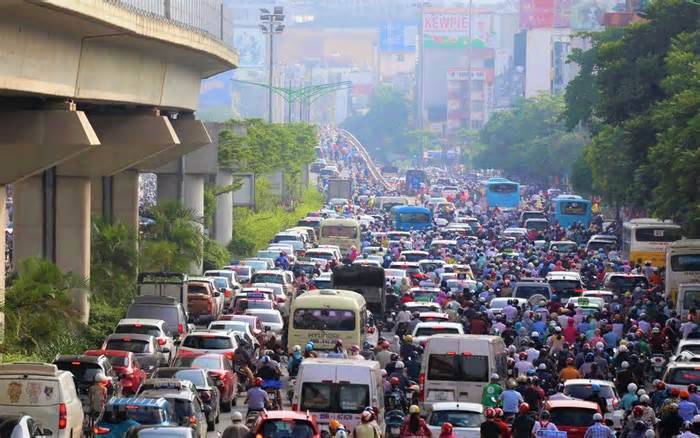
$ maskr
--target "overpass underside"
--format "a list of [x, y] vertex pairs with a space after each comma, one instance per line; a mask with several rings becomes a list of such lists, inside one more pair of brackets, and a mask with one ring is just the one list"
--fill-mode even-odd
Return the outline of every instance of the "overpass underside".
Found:
[[[65, 272], [73, 272], [87, 279], [90, 273], [90, 221], [93, 213], [138, 229], [138, 171], [156, 171], [174, 160], [211, 142], [205, 126], [194, 117], [201, 79], [235, 67], [238, 60], [235, 51], [213, 35], [167, 20], [125, 8], [120, 0], [0, 0], [0, 189], [0, 250], [5, 253], [5, 185], [14, 184], [14, 261], [37, 255], [52, 260]], [[87, 318], [87, 293], [76, 300]], [[0, 303], [4, 298], [4, 269], [0, 269]]]

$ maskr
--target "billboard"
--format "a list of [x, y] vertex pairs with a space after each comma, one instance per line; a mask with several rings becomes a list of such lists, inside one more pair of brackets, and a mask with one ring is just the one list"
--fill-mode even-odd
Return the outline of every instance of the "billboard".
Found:
[[521, 29], [548, 28], [554, 27], [555, 5], [555, 0], [520, 0], [520, 25]]
[[416, 48], [416, 38], [418, 31], [417, 26], [400, 22], [388, 22], [380, 24], [380, 40], [379, 47], [382, 52], [414, 52]]
[[[445, 48], [467, 48], [469, 44], [469, 30], [470, 22], [468, 9], [462, 8], [440, 10], [436, 9], [426, 9], [423, 14], [423, 44], [426, 49]], [[472, 41], [472, 48], [492, 48], [495, 40], [492, 23], [492, 14], [479, 13], [473, 10], [471, 23]]]
[[238, 52], [240, 60], [239, 67], [259, 67], [265, 65], [266, 45], [265, 37], [262, 33], [259, 28], [248, 28], [234, 27], [234, 45]]

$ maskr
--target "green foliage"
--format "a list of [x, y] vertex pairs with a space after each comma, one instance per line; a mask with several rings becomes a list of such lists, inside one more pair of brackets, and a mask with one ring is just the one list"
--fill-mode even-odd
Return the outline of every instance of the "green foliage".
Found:
[[91, 245], [91, 262], [90, 287], [93, 293], [92, 298], [93, 303], [97, 300], [102, 300], [116, 306], [130, 302], [135, 293], [135, 282], [138, 264], [138, 255], [136, 235], [135, 231], [122, 224], [111, 224], [99, 218], [93, 218], [92, 222]]
[[585, 135], [577, 132], [567, 132], [562, 117], [565, 108], [562, 97], [543, 94], [535, 98], [520, 100], [512, 110], [496, 113], [491, 117], [481, 132], [480, 141], [485, 147], [475, 155], [475, 163], [477, 167], [502, 169], [508, 174], [517, 175], [531, 181], [546, 182], [553, 177], [563, 177], [568, 175], [571, 166], [579, 156], [581, 148], [585, 143]]
[[152, 208], [150, 212], [154, 222], [144, 230], [141, 248], [141, 269], [146, 271], [151, 270], [161, 270], [173, 272], [189, 272], [191, 265], [201, 263], [204, 239], [201, 226], [192, 211], [176, 202], [172, 201], [162, 203]]
[[214, 240], [208, 238], [204, 240], [203, 263], [203, 269], [206, 270], [218, 269], [225, 265], [227, 265], [230, 260], [230, 254], [227, 249]]
[[592, 141], [585, 149], [585, 162], [578, 165], [583, 173], [590, 172], [593, 181], [592, 188], [610, 204], [647, 207], [658, 216], [675, 219], [685, 224], [692, 235], [700, 233], [700, 213], [698, 203], [698, 131], [697, 127], [698, 101], [698, 57], [697, 30], [700, 23], [700, 8], [684, 0], [659, 0], [649, 4], [644, 21], [623, 28], [592, 34], [592, 49], [575, 52], [572, 59], [581, 65], [581, 71], [566, 90], [567, 124], [570, 128], [580, 123], [590, 128], [593, 135]]
[[370, 99], [368, 112], [364, 115], [357, 115], [347, 118], [342, 127], [352, 132], [370, 151], [377, 151], [381, 159], [387, 161], [388, 154], [393, 154], [412, 157], [416, 152], [421, 137], [420, 133], [409, 134], [409, 105], [400, 92], [390, 87], [378, 87]]
[[[287, 228], [295, 226], [297, 222], [311, 212], [320, 209], [323, 204], [323, 197], [316, 189], [307, 189], [304, 194], [300, 203], [291, 211], [287, 211], [279, 204], [265, 204], [264, 208], [253, 210], [245, 208], [234, 208], [234, 223], [233, 238], [228, 247], [229, 251], [236, 257], [244, 257], [254, 255], [256, 251], [265, 247], [275, 234]], [[256, 184], [256, 200], [258, 196], [266, 197]]]

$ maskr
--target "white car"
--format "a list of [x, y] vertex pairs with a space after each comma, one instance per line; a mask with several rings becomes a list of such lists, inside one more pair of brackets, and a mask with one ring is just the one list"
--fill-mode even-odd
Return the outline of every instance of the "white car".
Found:
[[223, 320], [217, 320], [210, 323], [207, 330], [213, 330], [225, 332], [231, 332], [238, 335], [248, 342], [252, 344], [256, 349], [260, 347], [259, 341], [251, 332], [249, 324], [243, 321]]
[[440, 436], [442, 424], [448, 422], [453, 425], [453, 433], [456, 438], [480, 438], [480, 425], [484, 421], [483, 412], [483, 407], [480, 403], [457, 402], [439, 402], [433, 404], [427, 419], [428, 427], [434, 437]]
[[519, 238], [523, 238], [527, 236], [528, 230], [525, 228], [513, 227], [505, 229], [502, 233], [501, 232], [502, 236], [506, 236]]
[[590, 379], [569, 379], [564, 384], [563, 394], [572, 398], [586, 400], [592, 393], [592, 385], [597, 384], [600, 388], [600, 395], [607, 400], [607, 412], [604, 417], [613, 421], [613, 427], [617, 429], [621, 429], [624, 416], [624, 409], [620, 409], [620, 399], [616, 389], [614, 383], [610, 381]]
[[427, 340], [430, 336], [438, 334], [464, 334], [463, 325], [459, 323], [449, 322], [421, 322], [416, 325], [412, 334], [414, 344], [418, 345], [422, 342]]
[[278, 310], [270, 309], [249, 309], [244, 313], [248, 315], [256, 316], [262, 321], [263, 325], [267, 329], [269, 326], [269, 330], [275, 334], [275, 336], [279, 338], [282, 334], [284, 326], [284, 322], [280, 313]]
[[76, 391], [72, 373], [58, 369], [56, 365], [43, 363], [29, 362], [20, 362], [0, 365], [0, 412], [4, 415], [29, 415], [50, 432], [42, 435], [49, 435], [53, 438], [79, 438], [83, 436], [83, 423], [84, 415], [81, 401]]
[[165, 321], [157, 319], [126, 318], [120, 320], [115, 328], [114, 333], [119, 334], [142, 334], [154, 336], [162, 349], [169, 351], [168, 358], [169, 363], [175, 351], [174, 339], [167, 335], [167, 325]]
[[506, 307], [509, 301], [514, 302], [513, 304], [519, 307], [527, 306], [528, 302], [525, 298], [501, 297], [496, 297], [498, 298], [493, 298], [489, 304], [490, 309], [493, 314], [497, 315], [501, 313], [503, 308]]

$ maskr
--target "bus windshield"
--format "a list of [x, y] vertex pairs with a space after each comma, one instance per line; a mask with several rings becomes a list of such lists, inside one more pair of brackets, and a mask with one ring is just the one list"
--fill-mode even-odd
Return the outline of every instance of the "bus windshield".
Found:
[[313, 330], [324, 330], [353, 331], [355, 328], [355, 316], [354, 312], [350, 310], [328, 309], [298, 309], [294, 311], [293, 322], [294, 329]]
[[353, 226], [348, 226], [337, 225], [333, 226], [323, 226], [321, 229], [321, 236], [324, 237], [331, 238], [335, 237], [344, 238], [350, 238], [354, 239], [357, 238], [357, 227]]
[[587, 204], [580, 202], [560, 202], [560, 210], [562, 214], [571, 215], [582, 215], [586, 214], [586, 210]]
[[512, 193], [516, 192], [518, 188], [517, 184], [509, 183], [497, 183], [488, 185], [489, 191], [496, 193]]
[[428, 213], [400, 213], [398, 216], [398, 221], [402, 223], [426, 223], [430, 221]]
[[635, 230], [635, 237], [638, 242], [673, 242], [681, 239], [681, 230], [676, 228], [639, 228]]

